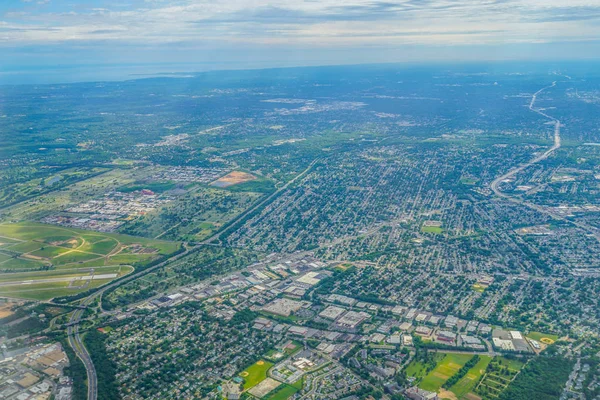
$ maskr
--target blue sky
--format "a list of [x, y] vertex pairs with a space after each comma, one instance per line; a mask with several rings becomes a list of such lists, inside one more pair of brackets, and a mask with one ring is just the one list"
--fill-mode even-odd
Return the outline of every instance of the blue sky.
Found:
[[355, 63], [526, 59], [545, 60], [600, 58], [600, 0], [361, 0], [121, 0], [1, 0], [0, 8], [0, 71], [74, 65], [175, 64], [188, 65], [190, 70], [206, 68], [232, 68]]

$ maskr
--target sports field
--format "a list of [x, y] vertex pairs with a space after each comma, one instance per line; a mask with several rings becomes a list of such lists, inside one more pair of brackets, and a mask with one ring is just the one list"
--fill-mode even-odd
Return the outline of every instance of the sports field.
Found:
[[430, 373], [425, 376], [418, 386], [423, 389], [428, 391], [437, 392], [448, 379], [452, 376], [465, 364], [472, 358], [472, 354], [461, 354], [445, 353], [444, 357], [439, 361], [434, 369]]
[[557, 335], [549, 334], [538, 332], [530, 332], [530, 333], [526, 335], [526, 337], [537, 341], [548, 345], [554, 343], [557, 339], [558, 341], [558, 337]]
[[444, 231], [445, 230], [441, 227], [435, 226], [424, 226], [420, 229], [423, 233], [427, 233], [442, 234]]
[[239, 376], [245, 380], [244, 387], [244, 391], [255, 386], [267, 378], [267, 372], [273, 365], [273, 363], [264, 360], [260, 360], [240, 373]]
[[153, 259], [161, 255], [174, 252], [178, 247], [179, 243], [140, 238], [131, 236], [93, 232], [70, 228], [27, 222], [14, 224], [0, 224], [0, 296], [42, 300], [73, 294], [102, 285], [133, 271], [133, 264]]

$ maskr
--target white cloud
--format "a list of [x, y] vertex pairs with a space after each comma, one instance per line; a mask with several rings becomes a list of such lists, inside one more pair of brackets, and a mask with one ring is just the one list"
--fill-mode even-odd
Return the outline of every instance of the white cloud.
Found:
[[284, 0], [174, 1], [146, 0], [134, 9], [121, 9], [109, 4], [87, 8], [82, 0], [76, 12], [23, 10], [4, 15], [0, 41], [7, 45], [46, 43], [110, 41], [126, 43], [189, 43], [208, 42], [272, 44], [308, 44], [320, 46], [334, 46], [360, 44], [485, 44], [587, 40], [600, 39], [600, 5], [597, 0], [570, 0], [568, 4], [562, 0], [399, 0], [395, 1], [349, 0]]

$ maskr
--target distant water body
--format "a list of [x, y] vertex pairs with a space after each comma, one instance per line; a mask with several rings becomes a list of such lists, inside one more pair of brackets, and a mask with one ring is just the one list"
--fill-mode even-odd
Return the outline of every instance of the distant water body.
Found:
[[224, 69], [224, 65], [212, 64], [180, 64], [150, 65], [97, 65], [75, 66], [62, 66], [38, 68], [26, 67], [22, 68], [16, 67], [4, 68], [0, 67], [0, 85], [47, 84], [110, 81], [120, 81], [153, 77], [178, 77], [183, 78], [193, 76], [193, 72], [200, 72], [220, 69]]

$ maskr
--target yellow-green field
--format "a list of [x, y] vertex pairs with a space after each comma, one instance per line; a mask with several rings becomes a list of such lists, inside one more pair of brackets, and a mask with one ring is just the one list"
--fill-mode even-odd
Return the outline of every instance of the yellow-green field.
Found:
[[303, 388], [303, 379], [302, 379], [291, 385], [285, 384], [278, 390], [267, 398], [267, 400], [286, 400], [293, 395]]
[[133, 271], [132, 265], [174, 252], [179, 247], [179, 243], [141, 238], [124, 235], [101, 233], [35, 223], [25, 222], [13, 224], [0, 224], [0, 296], [43, 300], [76, 293], [100, 286]]
[[442, 234], [444, 231], [445, 230], [441, 227], [435, 226], [423, 226], [421, 229], [422, 232], [425, 233]]
[[[427, 370], [427, 366], [423, 362], [417, 361], [413, 359], [407, 367], [405, 371], [408, 376], [417, 378], [417, 380], [424, 378], [428, 374]], [[444, 358], [444, 354], [440, 353], [433, 353], [433, 359], [436, 364]]]
[[244, 390], [249, 389], [255, 386], [267, 378], [267, 372], [273, 365], [273, 363], [264, 360], [260, 360], [243, 371], [239, 375], [245, 380], [244, 386]]
[[538, 332], [530, 332], [530, 333], [526, 335], [526, 337], [537, 341], [546, 344], [551, 344], [555, 342], [559, 338], [557, 335]]
[[480, 378], [485, 372], [488, 366], [492, 359], [492, 357], [481, 355], [478, 363], [469, 370], [466, 375], [450, 388], [449, 390], [453, 393], [460, 399], [466, 398], [467, 395], [473, 390], [475, 386], [478, 382]]
[[465, 364], [472, 358], [472, 354], [460, 354], [446, 353], [444, 357], [439, 361], [434, 369], [430, 373], [425, 376], [418, 386], [425, 390], [437, 392], [447, 380], [457, 372]]

